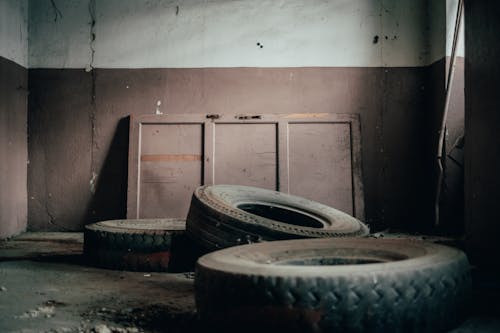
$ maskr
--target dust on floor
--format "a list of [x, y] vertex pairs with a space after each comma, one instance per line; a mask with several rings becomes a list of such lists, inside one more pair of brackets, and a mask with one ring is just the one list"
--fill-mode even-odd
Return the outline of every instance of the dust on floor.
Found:
[[81, 234], [42, 233], [44, 234], [26, 234], [14, 241], [0, 242], [0, 332], [97, 332], [102, 333], [119, 332], [188, 332], [196, 330], [196, 322], [192, 274], [184, 273], [177, 274], [130, 272], [115, 271], [95, 268], [84, 265], [82, 258], [82, 245], [83, 239]]

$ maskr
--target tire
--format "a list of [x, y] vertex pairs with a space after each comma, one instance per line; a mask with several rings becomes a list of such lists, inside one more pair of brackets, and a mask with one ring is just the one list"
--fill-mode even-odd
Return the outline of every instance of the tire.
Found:
[[202, 186], [196, 189], [193, 195], [186, 223], [186, 234], [208, 252], [237, 245], [267, 241], [303, 238], [340, 237], [365, 236], [369, 231], [368, 227], [358, 220], [351, 216], [328, 206], [303, 198], [282, 193], [253, 187], [229, 185], [215, 185], [213, 186]]
[[441, 332], [455, 326], [464, 315], [471, 284], [468, 262], [463, 252], [457, 249], [420, 241], [358, 238], [346, 239], [323, 239], [282, 241], [240, 246], [214, 252], [200, 258], [197, 264], [195, 281], [196, 303], [199, 315], [203, 320], [221, 330], [235, 331], [237, 327], [250, 331], [323, 332]]
[[99, 267], [120, 270], [143, 271], [168, 271], [171, 254], [171, 246], [174, 239], [184, 234], [185, 226], [185, 221], [178, 219], [136, 219], [134, 220], [112, 220], [100, 222], [85, 226], [84, 235], [84, 255], [89, 264]]

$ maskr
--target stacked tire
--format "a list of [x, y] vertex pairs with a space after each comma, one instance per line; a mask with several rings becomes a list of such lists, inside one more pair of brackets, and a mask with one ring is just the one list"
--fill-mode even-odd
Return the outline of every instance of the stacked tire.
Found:
[[205, 253], [228, 247], [265, 241], [307, 238], [352, 237], [367, 235], [369, 231], [368, 227], [355, 218], [331, 207], [303, 198], [274, 191], [254, 187], [230, 185], [216, 185], [214, 186], [202, 186], [196, 189], [192, 197], [191, 204], [186, 223], [186, 233]]
[[185, 220], [177, 219], [131, 219], [129, 220], [112, 220], [99, 222], [86, 226], [84, 232], [84, 254], [88, 263], [97, 267], [120, 270], [141, 271], [157, 271], [164, 272], [169, 270], [172, 254], [172, 244], [184, 235], [185, 225]]

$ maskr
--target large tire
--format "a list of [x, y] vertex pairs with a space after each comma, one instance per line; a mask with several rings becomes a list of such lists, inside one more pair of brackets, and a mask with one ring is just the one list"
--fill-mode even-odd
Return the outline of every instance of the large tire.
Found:
[[369, 231], [368, 227], [355, 218], [331, 207], [303, 198], [278, 192], [253, 187], [229, 185], [217, 185], [213, 186], [201, 186], [194, 191], [186, 223], [186, 234], [208, 252], [223, 248], [256, 242], [303, 238], [366, 236]]
[[323, 239], [282, 241], [240, 246], [214, 252], [200, 258], [197, 264], [195, 281], [197, 310], [202, 319], [223, 330], [234, 331], [237, 327], [251, 330], [298, 332], [440, 332], [453, 327], [463, 318], [471, 284], [468, 262], [464, 253], [456, 249], [423, 241], [355, 238], [349, 239]]
[[171, 247], [173, 239], [182, 235], [185, 229], [185, 221], [178, 219], [133, 219], [129, 220], [116, 220], [104, 221], [85, 226], [84, 234], [84, 254], [88, 263], [99, 267], [120, 270], [143, 271], [168, 271], [171, 254]]

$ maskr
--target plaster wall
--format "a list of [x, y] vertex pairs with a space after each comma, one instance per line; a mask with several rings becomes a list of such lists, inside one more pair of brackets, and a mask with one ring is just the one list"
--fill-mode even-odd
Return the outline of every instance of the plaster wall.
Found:
[[10, 60], [26, 68], [28, 67], [28, 0], [0, 0], [0, 57]]
[[54, 1], [55, 7], [47, 0], [31, 0], [30, 5], [30, 42], [29, 63], [32, 68], [187, 68], [222, 67], [409, 67], [430, 65], [441, 58], [444, 52], [443, 34], [430, 32], [432, 20], [428, 19], [429, 1], [395, 0], [364, 1], [360, 0], [313, 1], [285, 0], [230, 1], [224, 0], [201, 1], [197, 0], [177, 1], [86, 0]]
[[434, 89], [443, 89], [445, 46], [445, 4], [432, 1], [346, 1], [300, 1], [296, 0], [218, 1], [60, 1], [32, 0], [30, 4], [30, 82], [29, 123], [30, 143], [29, 194], [29, 217], [31, 230], [80, 230], [83, 225], [94, 221], [125, 217], [128, 140], [128, 115], [155, 113], [160, 100], [162, 113], [308, 113], [323, 112], [356, 113], [361, 115], [366, 217], [374, 229], [390, 226], [417, 229], [431, 223], [430, 212], [432, 205], [427, 179], [431, 165], [428, 147], [435, 101], [443, 97]]
[[1, 0], [0, 5], [0, 185], [0, 239], [14, 235], [26, 229], [27, 221], [27, 88], [28, 72], [26, 68], [27, 62], [27, 1]]

